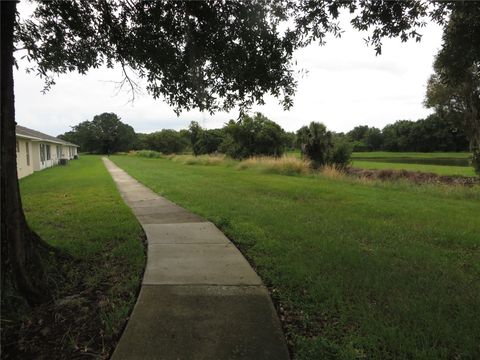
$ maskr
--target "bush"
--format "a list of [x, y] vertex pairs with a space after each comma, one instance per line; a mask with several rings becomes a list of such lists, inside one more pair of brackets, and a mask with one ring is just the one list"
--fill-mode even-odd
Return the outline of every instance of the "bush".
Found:
[[343, 169], [349, 165], [352, 151], [351, 147], [345, 140], [337, 140], [334, 144], [332, 132], [328, 131], [324, 124], [316, 122], [311, 122], [309, 126], [305, 126], [297, 131], [297, 140], [301, 147], [302, 155], [311, 160], [311, 164], [315, 168], [323, 167], [327, 165], [332, 165], [339, 169]]
[[333, 147], [332, 136], [331, 132], [329, 132], [324, 124], [316, 122], [311, 122], [309, 126], [301, 128], [297, 133], [302, 144], [302, 153], [312, 161], [312, 165], [316, 168], [324, 166], [328, 163], [329, 154]]
[[348, 142], [344, 141], [337, 141], [334, 145], [328, 160], [328, 164], [335, 167], [340, 170], [342, 170], [349, 166], [351, 163], [352, 147]]

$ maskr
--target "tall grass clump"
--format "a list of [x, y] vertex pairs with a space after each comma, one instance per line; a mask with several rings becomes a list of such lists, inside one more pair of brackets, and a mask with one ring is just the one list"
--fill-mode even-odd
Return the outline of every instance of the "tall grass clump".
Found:
[[135, 156], [150, 158], [161, 158], [163, 157], [162, 153], [152, 150], [139, 150], [135, 152]]
[[217, 165], [226, 164], [228, 161], [225, 155], [201, 155], [197, 156], [189, 155], [176, 155], [171, 158], [171, 160], [187, 165]]
[[261, 157], [252, 157], [242, 161], [238, 164], [237, 169], [241, 170], [248, 169], [254, 169], [270, 173], [276, 173], [286, 175], [297, 175], [310, 173], [311, 165], [310, 161], [289, 156], [277, 157], [279, 158], [263, 156]]
[[319, 174], [322, 176], [332, 179], [341, 179], [345, 178], [345, 172], [340, 169], [336, 166], [332, 165], [325, 165], [320, 169]]

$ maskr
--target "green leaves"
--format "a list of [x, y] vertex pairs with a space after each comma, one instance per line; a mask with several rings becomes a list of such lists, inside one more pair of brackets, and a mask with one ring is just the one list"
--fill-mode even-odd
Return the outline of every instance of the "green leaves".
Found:
[[59, 1], [39, 2], [32, 18], [17, 26], [18, 39], [28, 50], [27, 58], [35, 63], [38, 74], [47, 78], [47, 86], [53, 74], [74, 71], [84, 74], [91, 67], [107, 66], [112, 67], [115, 62], [129, 67], [147, 81], [147, 89], [154, 98], [162, 97], [178, 111], [195, 108], [212, 112], [231, 109], [236, 105], [246, 109], [255, 102], [261, 102], [264, 94], [269, 93], [277, 97], [284, 96], [284, 106], [290, 107], [295, 84], [290, 68], [295, 39], [280, 34], [277, 30], [278, 23], [284, 15], [277, 6], [263, 1], [249, 3], [216, 1], [194, 2], [178, 2], [156, 1], [131, 4], [120, 1], [96, 2], [78, 0], [69, 2]]
[[224, 131], [226, 135], [225, 139], [220, 147], [220, 151], [236, 159], [242, 159], [258, 155], [281, 156], [285, 150], [286, 140], [285, 131], [277, 124], [260, 113], [256, 113], [253, 117], [247, 115], [243, 115], [238, 122], [232, 120], [225, 126]]
[[434, 65], [435, 72], [428, 81], [425, 105], [434, 108], [439, 116], [448, 116], [461, 119], [460, 124], [468, 137], [473, 155], [472, 164], [479, 175], [480, 173], [480, 127], [480, 2], [463, 2], [453, 5], [451, 17], [445, 28], [442, 47], [437, 55]]
[[109, 154], [114, 152], [130, 150], [136, 140], [136, 136], [132, 127], [121, 122], [119, 117], [113, 113], [104, 113], [93, 117], [93, 121], [85, 121], [77, 125], [72, 127], [72, 131], [62, 134], [61, 138], [75, 143], [80, 145], [81, 151], [94, 153]]
[[[425, 24], [423, 17], [429, 15], [440, 22], [445, 14], [446, 5], [432, 5], [427, 1], [414, 0], [395, 2], [358, 0], [347, 2], [338, 0], [327, 2], [304, 0], [265, 0], [246, 2], [216, 0], [200, 1], [148, 1], [130, 2], [120, 1], [53, 0], [38, 3], [32, 18], [18, 24], [16, 38], [27, 51], [27, 58], [34, 63], [38, 75], [45, 78], [47, 89], [54, 84], [52, 75], [76, 71], [84, 75], [89, 68], [112, 67], [116, 64], [130, 68], [146, 81], [146, 88], [154, 98], [162, 98], [178, 112], [194, 108], [212, 113], [221, 110], [229, 110], [237, 106], [243, 111], [255, 103], [262, 104], [264, 95], [269, 94], [279, 98], [285, 109], [292, 107], [296, 83], [292, 69], [292, 58], [294, 50], [315, 41], [324, 44], [325, 34], [330, 33], [339, 36], [342, 31], [336, 20], [343, 8], [353, 13], [352, 24], [356, 30], [372, 30], [368, 40], [380, 54], [382, 38], [398, 36], [404, 41], [410, 38], [420, 39], [419, 29]], [[135, 85], [130, 81], [124, 81], [135, 92]], [[129, 80], [125, 71], [122, 75]]]

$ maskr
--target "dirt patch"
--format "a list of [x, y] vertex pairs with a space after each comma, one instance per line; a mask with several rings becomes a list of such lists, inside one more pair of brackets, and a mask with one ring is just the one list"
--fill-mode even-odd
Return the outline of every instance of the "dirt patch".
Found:
[[347, 175], [368, 179], [385, 181], [406, 180], [418, 184], [440, 184], [451, 185], [472, 186], [480, 183], [480, 177], [452, 176], [440, 175], [432, 173], [403, 170], [384, 170], [362, 169], [351, 167], [345, 170]]
[[[113, 344], [111, 339], [105, 339], [103, 332], [104, 327], [100, 318], [101, 302], [107, 289], [93, 288], [85, 288], [80, 279], [68, 278], [66, 267], [73, 267], [66, 264], [57, 264], [61, 267], [57, 270], [65, 275], [63, 279], [58, 285], [65, 287], [65, 292], [61, 290], [55, 294], [56, 299], [44, 304], [32, 308], [21, 317], [18, 321], [2, 323], [2, 359], [54, 359], [99, 358], [107, 358]], [[75, 261], [74, 268], [86, 270], [82, 263]]]
[[124, 274], [124, 269], [121, 264], [116, 264], [113, 258], [110, 262], [106, 259], [103, 266], [111, 267], [112, 271], [95, 285], [85, 284], [85, 274], [97, 271], [94, 264], [70, 258], [68, 259], [57, 259], [55, 279], [53, 294], [54, 299], [47, 303], [35, 307], [23, 312], [21, 318], [12, 320], [5, 319], [2, 312], [2, 327], [1, 334], [2, 350], [1, 359], [108, 359], [113, 352], [127, 322], [129, 314], [125, 314], [115, 321], [115, 328], [111, 329], [111, 321], [105, 320], [105, 314], [111, 314], [113, 309], [130, 304], [136, 300], [140, 287], [140, 279], [136, 295], [130, 291], [117, 289], [120, 279]]
[[107, 358], [113, 342], [105, 338], [101, 324], [99, 306], [102, 295], [101, 291], [90, 289], [86, 289], [80, 293], [66, 297], [57, 301], [42, 305], [35, 308], [20, 322], [6, 331], [5, 337], [3, 341], [3, 350], [2, 359], [54, 359], [101, 358]]

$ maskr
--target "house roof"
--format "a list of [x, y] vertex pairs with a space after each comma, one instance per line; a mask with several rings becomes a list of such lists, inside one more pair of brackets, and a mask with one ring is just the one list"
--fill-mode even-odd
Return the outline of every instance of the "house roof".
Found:
[[31, 139], [35, 141], [46, 141], [69, 146], [79, 147], [78, 145], [68, 142], [56, 137], [51, 136], [47, 134], [31, 129], [18, 125], [16, 125], [16, 135], [20, 137], [27, 138]]

